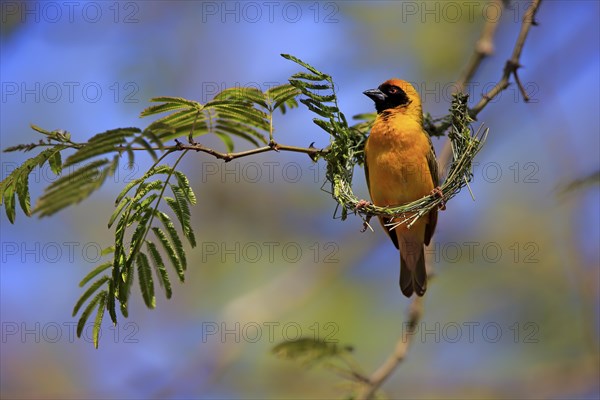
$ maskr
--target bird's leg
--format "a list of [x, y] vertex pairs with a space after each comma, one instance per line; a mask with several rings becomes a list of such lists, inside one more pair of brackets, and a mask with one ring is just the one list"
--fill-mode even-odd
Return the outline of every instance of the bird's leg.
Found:
[[446, 208], [446, 203], [444, 194], [440, 187], [438, 186], [433, 189], [431, 193], [432, 195], [441, 199], [441, 201], [438, 207], [441, 210], [445, 210]]

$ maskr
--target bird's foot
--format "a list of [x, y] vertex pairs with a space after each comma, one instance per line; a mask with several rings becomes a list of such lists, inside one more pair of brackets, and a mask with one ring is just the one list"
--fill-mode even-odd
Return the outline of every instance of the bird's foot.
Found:
[[[372, 203], [363, 199], [360, 199], [353, 210], [357, 211], [368, 206], [372, 205]], [[363, 222], [363, 226], [361, 230], [361, 233], [365, 232], [368, 228], [370, 228], [369, 222], [372, 216], [371, 215], [367, 215]]]
[[372, 203], [363, 199], [359, 200], [354, 209], [357, 211], [365, 207], [372, 205]]
[[441, 201], [438, 206], [439, 209], [441, 210], [445, 210], [446, 208], [446, 203], [444, 194], [440, 187], [438, 186], [433, 189], [431, 193], [433, 196], [441, 199]]

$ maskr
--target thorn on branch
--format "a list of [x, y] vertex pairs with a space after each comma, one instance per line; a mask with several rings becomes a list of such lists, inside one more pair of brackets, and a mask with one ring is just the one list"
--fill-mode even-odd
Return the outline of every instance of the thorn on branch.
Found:
[[175, 140], [177, 150], [181, 150], [183, 149], [183, 145], [178, 139], [174, 139], [174, 142]]
[[514, 77], [518, 87], [525, 102], [529, 102], [531, 100], [530, 99], [524, 87], [521, 82], [516, 69], [513, 72]]
[[[315, 151], [314, 153], [307, 154], [313, 162], [316, 162], [318, 159], [317, 153]], [[316, 148], [314, 145], [315, 142], [311, 142], [311, 143], [308, 148], [312, 150], [316, 150]]]
[[512, 59], [508, 59], [505, 64], [503, 74], [505, 78], [507, 78], [517, 70], [517, 69], [522, 66], [517, 62]]
[[522, 67], [522, 66], [518, 61], [518, 60], [509, 59], [508, 61], [507, 59], [506, 67], [508, 70], [509, 71], [514, 73], [517, 69]]
[[530, 22], [532, 26], [537, 26], [539, 25], [537, 20], [536, 19], [537, 12], [539, 9], [539, 2], [538, 0], [538, 4], [532, 4], [528, 10], [529, 12], [525, 15], [523, 23], [524, 21], [525, 23], [527, 18], [530, 18]]
[[506, 63], [504, 73], [507, 78], [511, 75], [513, 75], [519, 90], [525, 102], [529, 102], [530, 99], [518, 75], [518, 69], [523, 66], [517, 61], [513, 59], [509, 59]]

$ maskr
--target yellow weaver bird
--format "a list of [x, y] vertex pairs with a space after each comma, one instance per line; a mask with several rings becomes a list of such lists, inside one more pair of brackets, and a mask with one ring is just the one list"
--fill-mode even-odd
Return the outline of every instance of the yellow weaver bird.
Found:
[[[363, 93], [375, 102], [377, 116], [365, 146], [365, 170], [369, 191], [373, 204], [380, 206], [398, 206], [417, 200], [438, 190], [438, 178], [436, 157], [430, 138], [423, 128], [423, 118], [420, 97], [412, 85], [404, 80], [392, 79], [383, 83], [376, 89], [367, 90]], [[409, 229], [404, 223], [391, 230], [391, 226], [403, 219], [379, 217], [380, 221], [396, 247], [400, 250], [400, 289], [405, 296], [409, 297], [414, 293], [421, 297], [425, 293], [427, 285], [424, 251], [424, 245], [428, 245], [434, 233], [437, 220], [437, 209], [433, 209], [428, 215], [420, 217]]]

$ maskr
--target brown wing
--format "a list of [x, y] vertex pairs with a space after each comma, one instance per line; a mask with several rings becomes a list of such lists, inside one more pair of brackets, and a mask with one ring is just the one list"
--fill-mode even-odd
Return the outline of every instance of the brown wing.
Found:
[[[431, 176], [434, 187], [435, 188], [439, 186], [438, 165], [437, 163], [435, 151], [431, 141], [431, 139], [427, 133], [423, 132], [427, 136], [430, 146], [430, 151], [427, 156], [427, 161]], [[425, 233], [424, 244], [429, 245], [431, 239], [434, 233], [437, 222], [437, 208], [436, 208], [429, 212], [429, 221], [426, 227]]]
[[[394, 244], [397, 249], [399, 249], [398, 239], [397, 239], [395, 231], [390, 231], [385, 225], [392, 220], [389, 218], [379, 217], [380, 222], [384, 230], [388, 235]], [[365, 152], [364, 157], [364, 166], [366, 181], [368, 187], [369, 193], [371, 196], [370, 185], [368, 168], [367, 159], [367, 143], [369, 139], [368, 137], [365, 144], [364, 151]]]

